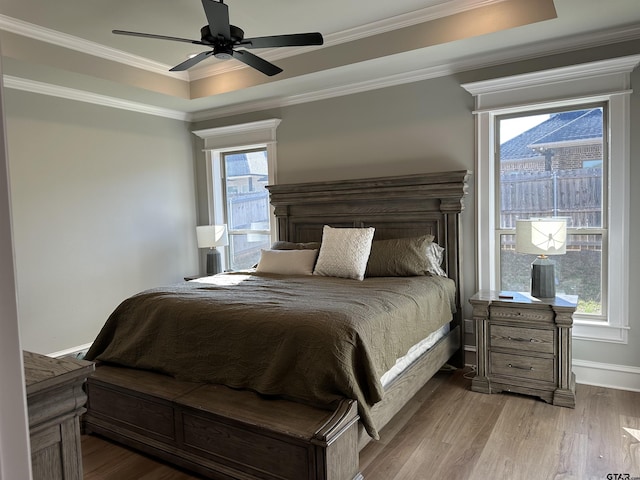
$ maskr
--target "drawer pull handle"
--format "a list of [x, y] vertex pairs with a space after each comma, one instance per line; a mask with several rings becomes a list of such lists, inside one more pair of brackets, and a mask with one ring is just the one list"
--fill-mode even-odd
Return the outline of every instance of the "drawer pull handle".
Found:
[[524, 367], [516, 365], [508, 364], [508, 367], [521, 370], [532, 371], [535, 369], [532, 367]]
[[507, 337], [509, 341], [526, 342], [533, 343], [534, 341], [534, 339], [533, 338], [529, 339], [524, 338], [512, 337], [508, 336], [510, 337]]

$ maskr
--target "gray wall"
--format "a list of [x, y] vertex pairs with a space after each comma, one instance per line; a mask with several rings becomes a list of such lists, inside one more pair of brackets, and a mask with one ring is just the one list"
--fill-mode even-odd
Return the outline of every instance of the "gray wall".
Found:
[[[396, 175], [458, 169], [475, 170], [475, 133], [472, 96], [460, 87], [461, 83], [639, 52], [640, 42], [625, 44], [528, 61], [315, 102], [195, 123], [188, 127], [181, 122], [26, 93], [7, 90], [8, 137], [15, 235], [20, 323], [24, 348], [46, 353], [92, 341], [106, 317], [123, 298], [141, 289], [181, 280], [182, 275], [196, 273], [199, 261], [192, 227], [206, 220], [206, 178], [202, 143], [187, 131], [278, 117], [283, 120], [278, 129], [278, 183], [284, 183]], [[640, 306], [640, 297], [630, 298], [631, 327], [628, 345], [574, 341], [574, 359], [640, 367], [640, 321], [633, 314]], [[474, 188], [470, 190], [464, 215], [464, 295], [466, 299], [476, 290]], [[632, 140], [631, 191], [632, 211], [640, 209], [638, 152], [640, 143], [637, 134]], [[640, 252], [631, 248], [631, 285], [639, 284]], [[632, 132], [640, 126], [640, 101], [636, 92], [632, 96]], [[631, 216], [631, 239], [640, 234], [640, 216]], [[633, 83], [640, 86], [640, 72], [633, 75]]]
[[143, 289], [182, 280], [182, 276], [197, 271], [195, 192], [191, 133], [184, 122], [7, 89], [6, 108], [20, 330], [23, 349], [42, 353], [49, 353], [91, 342], [110, 313], [125, 297]]
[[[194, 130], [277, 117], [283, 120], [277, 130], [277, 183], [289, 183], [398, 175], [474, 168], [474, 120], [470, 113], [473, 107], [473, 99], [459, 85], [455, 79], [447, 77], [304, 104], [194, 124]], [[467, 211], [463, 220], [466, 233], [464, 245], [466, 289], [474, 289], [474, 218], [473, 187], [466, 202]], [[206, 184], [198, 177], [198, 188], [201, 205], [206, 202]], [[204, 167], [204, 154], [199, 154], [197, 160], [199, 172]]]
[[[429, 80], [326, 100], [193, 124], [194, 130], [277, 117], [283, 119], [277, 131], [278, 183], [300, 182], [396, 175], [458, 169], [475, 170], [475, 125], [472, 113], [474, 103], [471, 95], [460, 87], [462, 83], [600, 59], [638, 52], [639, 43], [596, 49], [469, 72], [453, 76]], [[574, 358], [598, 362], [640, 367], [640, 320], [633, 314], [640, 306], [640, 298], [636, 295], [630, 299], [631, 326], [628, 345], [579, 341], [574, 341]], [[464, 298], [471, 296], [476, 289], [475, 250], [475, 216], [474, 191], [472, 187], [466, 205], [463, 221], [464, 239]], [[638, 135], [632, 138], [632, 211], [638, 211], [640, 200], [637, 185], [640, 181], [640, 167], [637, 160], [640, 149], [640, 140]], [[631, 248], [631, 285], [637, 285], [640, 279], [640, 252]], [[640, 124], [640, 102], [637, 92], [632, 97], [632, 132], [637, 131]], [[640, 215], [631, 217], [631, 239], [640, 232]], [[205, 205], [206, 184], [198, 177], [199, 204]], [[203, 169], [204, 155], [196, 154], [198, 172]], [[640, 71], [633, 73], [633, 83], [640, 87]], [[465, 316], [470, 319], [471, 309], [466, 305]]]

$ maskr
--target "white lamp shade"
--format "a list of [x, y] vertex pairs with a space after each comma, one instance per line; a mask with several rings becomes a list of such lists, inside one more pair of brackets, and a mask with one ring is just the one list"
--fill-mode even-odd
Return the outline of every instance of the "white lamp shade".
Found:
[[516, 221], [516, 252], [523, 253], [541, 255], [560, 255], [566, 253], [566, 219], [560, 218], [537, 218], [539, 219], [519, 220]]
[[197, 242], [199, 248], [209, 248], [228, 245], [227, 225], [208, 225], [206, 226], [196, 226]]

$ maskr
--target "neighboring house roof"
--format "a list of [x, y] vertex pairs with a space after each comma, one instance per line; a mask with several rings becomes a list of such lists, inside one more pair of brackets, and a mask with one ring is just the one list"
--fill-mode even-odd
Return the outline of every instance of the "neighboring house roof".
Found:
[[502, 161], [509, 160], [529, 159], [538, 155], [535, 151], [536, 147], [541, 148], [568, 142], [581, 143], [589, 139], [601, 141], [602, 137], [602, 108], [594, 108], [593, 109], [564, 112], [553, 114], [545, 121], [500, 145], [500, 157]]

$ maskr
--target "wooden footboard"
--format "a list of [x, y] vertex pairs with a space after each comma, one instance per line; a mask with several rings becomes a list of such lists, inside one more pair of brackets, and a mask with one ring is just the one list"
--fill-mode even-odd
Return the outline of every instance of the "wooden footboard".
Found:
[[[363, 478], [359, 471], [359, 452], [371, 439], [358, 421], [356, 401], [346, 400], [334, 411], [321, 410], [290, 401], [262, 397], [252, 392], [231, 389], [223, 386], [179, 381], [165, 375], [133, 369], [101, 365], [87, 382], [88, 410], [83, 419], [85, 433], [96, 433], [213, 479], [236, 480], [272, 479], [311, 480], [358, 480]], [[447, 361], [459, 348], [459, 331], [455, 329], [418, 359], [387, 388], [383, 401], [375, 406], [372, 412], [377, 429], [381, 429]]]
[[83, 420], [86, 433], [97, 433], [167, 461], [214, 479], [333, 480], [360, 480], [358, 453], [358, 419], [356, 401], [345, 401], [334, 411], [321, 410], [285, 400], [263, 398], [252, 392], [235, 390], [222, 386], [178, 381], [170, 377], [150, 372], [109, 366], [99, 366], [87, 383], [88, 397], [88, 411]]

